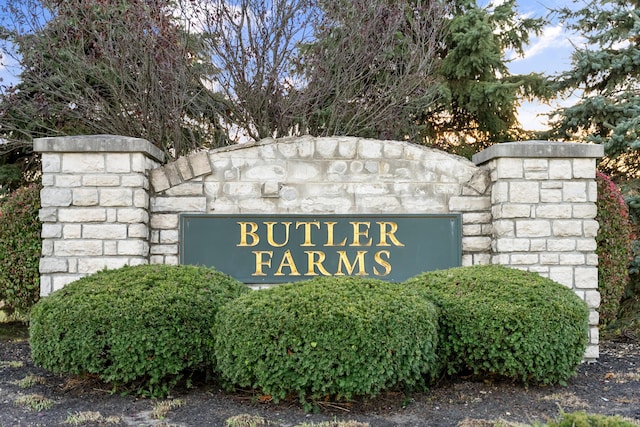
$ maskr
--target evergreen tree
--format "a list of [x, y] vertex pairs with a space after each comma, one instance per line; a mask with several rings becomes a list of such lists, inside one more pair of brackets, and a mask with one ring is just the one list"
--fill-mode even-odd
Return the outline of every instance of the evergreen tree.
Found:
[[545, 78], [539, 74], [511, 75], [508, 68], [507, 51], [522, 55], [531, 35], [539, 35], [546, 20], [540, 18], [524, 18], [518, 13], [516, 0], [508, 0], [497, 5], [479, 6], [476, 0], [453, 0], [451, 16], [441, 55], [443, 62], [440, 70], [442, 101], [437, 108], [425, 112], [424, 119], [428, 123], [427, 143], [468, 156], [493, 143], [521, 139], [524, 135], [517, 119], [517, 109], [523, 99], [544, 98], [551, 94]]
[[634, 179], [640, 176], [640, 1], [592, 0], [579, 9], [559, 11], [567, 26], [582, 33], [586, 40], [585, 46], [577, 46], [572, 57], [572, 69], [558, 76], [556, 80], [559, 89], [568, 94], [580, 89], [583, 94], [579, 102], [573, 106], [559, 110], [555, 113], [554, 132], [555, 137], [571, 140], [587, 141], [605, 145], [606, 158], [601, 164], [601, 169], [618, 178]]

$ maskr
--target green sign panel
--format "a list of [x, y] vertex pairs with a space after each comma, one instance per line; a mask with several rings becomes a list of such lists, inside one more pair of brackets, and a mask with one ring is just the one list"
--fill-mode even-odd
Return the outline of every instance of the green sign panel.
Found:
[[290, 282], [320, 276], [365, 276], [395, 282], [399, 282], [425, 271], [461, 266], [461, 218], [460, 214], [434, 215], [239, 215], [182, 214], [180, 218], [180, 263], [211, 266], [230, 275], [243, 282], [253, 284]]

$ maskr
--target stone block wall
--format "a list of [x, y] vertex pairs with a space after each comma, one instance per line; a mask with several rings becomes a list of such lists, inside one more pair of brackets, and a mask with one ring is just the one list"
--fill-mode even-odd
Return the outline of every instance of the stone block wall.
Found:
[[461, 213], [463, 222], [462, 265], [486, 264], [490, 262], [491, 238], [491, 223], [489, 185], [489, 174], [466, 159], [405, 142], [385, 141], [347, 137], [323, 138], [303, 137], [274, 140], [268, 139], [255, 143], [238, 145], [191, 155], [151, 171], [151, 181], [154, 192], [151, 202], [151, 263], [178, 264], [179, 257], [178, 214], [183, 213], [241, 214], [247, 213], [298, 214], [345, 214], [354, 213], [386, 214]]
[[98, 135], [75, 137], [37, 139], [34, 144], [34, 150], [42, 153], [42, 182], [40, 219], [42, 223], [43, 248], [40, 264], [41, 282], [41, 295], [46, 295], [79, 278], [103, 269], [148, 263], [149, 245], [149, 184], [148, 171], [159, 166], [163, 159], [163, 153], [148, 142], [140, 139]]
[[495, 145], [475, 156], [473, 160], [489, 172], [492, 184], [491, 209], [493, 227], [491, 263], [505, 265], [538, 273], [572, 289], [587, 303], [590, 309], [590, 344], [585, 355], [588, 360], [598, 358], [598, 309], [600, 302], [598, 287], [598, 264], [595, 239], [599, 224], [595, 221], [597, 196], [596, 189], [596, 158], [603, 156], [603, 147], [596, 145], [557, 143], [532, 141]]

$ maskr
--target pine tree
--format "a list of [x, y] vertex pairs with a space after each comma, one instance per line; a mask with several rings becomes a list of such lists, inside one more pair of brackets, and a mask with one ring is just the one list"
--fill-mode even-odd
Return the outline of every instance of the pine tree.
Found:
[[507, 51], [512, 50], [517, 54], [522, 55], [531, 35], [539, 35], [546, 21], [541, 18], [523, 18], [518, 12], [516, 0], [509, 0], [495, 6], [480, 7], [475, 0], [453, 0], [453, 8], [442, 52], [443, 63], [440, 71], [443, 100], [436, 109], [426, 112], [424, 119], [428, 124], [427, 142], [445, 149], [467, 155], [494, 143], [520, 139], [523, 133], [517, 120], [517, 109], [522, 99], [545, 98], [549, 93], [548, 81], [540, 74], [511, 75], [508, 68]]
[[604, 145], [607, 159], [600, 166], [608, 173], [619, 178], [640, 178], [640, 10], [640, 1], [593, 0], [578, 10], [560, 10], [567, 27], [582, 32], [586, 41], [585, 46], [577, 46], [572, 57], [572, 69], [558, 76], [556, 80], [559, 89], [567, 93], [580, 89], [583, 94], [581, 100], [573, 106], [555, 112], [554, 133], [556, 137], [571, 140], [587, 141]]

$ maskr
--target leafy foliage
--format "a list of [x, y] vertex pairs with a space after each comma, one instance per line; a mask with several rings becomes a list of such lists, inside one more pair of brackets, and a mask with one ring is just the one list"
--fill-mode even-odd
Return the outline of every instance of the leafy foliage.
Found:
[[515, 113], [521, 99], [548, 96], [547, 81], [538, 75], [509, 75], [506, 52], [522, 53], [530, 35], [540, 33], [544, 20], [520, 17], [514, 0], [479, 7], [476, 0], [435, 1], [415, 0], [306, 0], [267, 2], [260, 0], [236, 0], [232, 2], [111, 0], [44, 1], [43, 14], [29, 20], [47, 26], [26, 32], [16, 22], [40, 0], [8, 0], [11, 9], [1, 35], [19, 47], [16, 57], [25, 71], [19, 85], [6, 91], [0, 110], [5, 123], [4, 136], [28, 149], [31, 137], [83, 133], [112, 133], [147, 138], [175, 156], [202, 145], [219, 145], [242, 137], [257, 139], [309, 133], [315, 135], [348, 135], [423, 142], [466, 155], [491, 143], [522, 137]]
[[629, 216], [628, 208], [618, 188], [606, 175], [598, 172], [596, 176], [598, 198], [597, 203], [597, 214], [596, 219], [599, 223], [598, 233], [596, 238], [598, 259], [598, 287], [601, 297], [600, 310], [600, 325], [606, 325], [616, 320], [620, 302], [629, 280], [629, 263], [632, 253], [632, 245], [633, 231]]
[[164, 396], [188, 371], [209, 366], [214, 342], [210, 330], [219, 307], [248, 291], [244, 285], [228, 276], [212, 269], [190, 266], [145, 265], [100, 272], [73, 282], [39, 302], [33, 307], [30, 328], [32, 355], [35, 364], [57, 373], [94, 374], [117, 388], [131, 388], [143, 395]]
[[4, 310], [11, 311], [16, 310], [22, 313], [28, 313], [33, 304], [38, 300], [40, 279], [39, 270], [39, 263], [41, 251], [41, 224], [38, 217], [38, 213], [40, 206], [40, 185], [33, 184], [27, 187], [20, 188], [12, 193], [4, 200], [0, 201], [0, 301], [4, 302]]
[[597, 414], [589, 414], [582, 412], [565, 413], [563, 412], [558, 420], [553, 420], [546, 424], [547, 427], [634, 427], [638, 424], [629, 419], [625, 419], [619, 416], [609, 416]]
[[638, 131], [640, 127], [640, 94], [638, 90], [640, 74], [640, 27], [637, 23], [637, 2], [626, 2], [615, 0], [590, 0], [577, 10], [562, 9], [559, 13], [567, 27], [581, 33], [587, 40], [586, 48], [576, 48], [572, 58], [572, 69], [556, 77], [557, 88], [570, 93], [577, 88], [583, 90], [582, 99], [574, 105], [557, 111], [554, 130], [557, 137], [590, 141], [604, 145], [607, 159], [601, 167], [606, 167], [606, 172], [615, 175], [638, 178], [640, 171], [640, 137]]
[[423, 297], [434, 302], [440, 311], [439, 347], [438, 352], [440, 366], [446, 375], [469, 372], [475, 375], [496, 375], [529, 383], [544, 384], [563, 383], [573, 375], [584, 354], [588, 339], [588, 321], [589, 311], [586, 305], [572, 290], [534, 273], [517, 270], [501, 266], [474, 266], [424, 273], [408, 280], [405, 284], [423, 293]]
[[444, 2], [416, 0], [320, 0], [322, 17], [314, 27], [316, 40], [302, 47], [299, 68], [306, 85], [298, 92], [298, 121], [302, 130], [317, 136], [346, 135], [390, 139], [420, 141], [425, 125], [418, 120], [425, 111], [433, 108], [441, 94], [437, 88], [438, 48], [442, 38], [447, 10]]
[[215, 329], [215, 355], [222, 378], [232, 385], [257, 388], [277, 401], [292, 393], [296, 393], [302, 402], [328, 395], [347, 398], [356, 395], [374, 395], [383, 389], [397, 385], [413, 387], [422, 385], [422, 376], [433, 374], [437, 332], [437, 314], [432, 304], [424, 299], [416, 298], [415, 292], [398, 285], [370, 279], [347, 277], [332, 277], [299, 282], [245, 295], [220, 310]]
[[625, 291], [624, 298], [630, 304], [638, 304], [640, 307], [640, 180], [637, 180], [625, 183], [621, 188], [625, 195], [625, 200], [629, 209], [629, 214], [633, 230], [632, 253], [632, 258], [629, 269], [629, 283]]
[[0, 23], [0, 37], [16, 48], [13, 54], [23, 70], [18, 84], [5, 90], [0, 99], [0, 135], [7, 141], [0, 149], [5, 154], [21, 149], [28, 155], [34, 137], [87, 134], [113, 134], [145, 138], [169, 154], [177, 156], [204, 145], [216, 145], [225, 143], [224, 135], [220, 133], [217, 112], [222, 109], [222, 100], [205, 87], [200, 78], [208, 69], [201, 60], [202, 47], [198, 39], [182, 30], [173, 12], [173, 1], [114, 0], [18, 1], [9, 0], [4, 8], [9, 9]]
[[305, 43], [312, 37], [313, 27], [317, 20], [316, 0], [275, 1], [253, 0], [238, 0], [228, 1], [192, 0], [188, 2], [180, 2], [181, 12], [186, 20], [191, 21], [202, 33], [202, 41], [208, 55], [207, 59], [213, 66], [212, 72], [207, 77], [212, 85], [220, 89], [229, 101], [222, 112], [226, 130], [234, 140], [248, 137], [256, 140], [268, 137], [290, 136], [294, 126], [292, 119], [294, 115], [295, 97], [299, 84], [294, 68], [299, 55], [298, 45]]
[[445, 150], [468, 156], [493, 143], [515, 140], [522, 136], [516, 113], [521, 101], [538, 97], [543, 99], [551, 94], [545, 78], [535, 73], [524, 75], [510, 75], [506, 51], [511, 50], [522, 56], [531, 34], [539, 34], [545, 21], [539, 18], [525, 18], [518, 12], [515, 0], [506, 1], [481, 7], [476, 0], [456, 0], [451, 2], [453, 10], [448, 21], [441, 51], [442, 65], [438, 71], [440, 92], [444, 95], [435, 108], [425, 111], [423, 119], [428, 126], [427, 142]]

